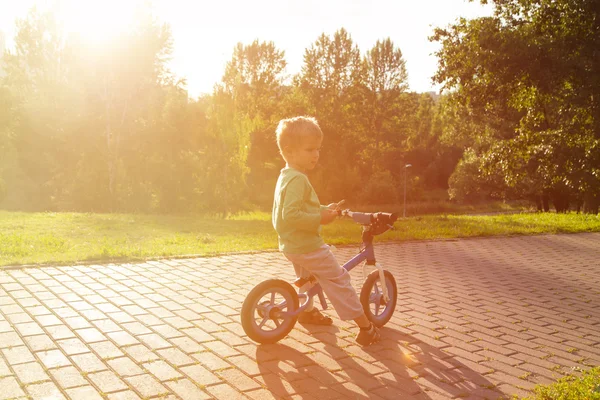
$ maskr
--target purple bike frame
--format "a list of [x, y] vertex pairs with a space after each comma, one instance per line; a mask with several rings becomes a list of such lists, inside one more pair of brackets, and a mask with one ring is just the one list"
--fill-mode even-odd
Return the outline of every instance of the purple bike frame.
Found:
[[[364, 245], [364, 248], [358, 254], [348, 261], [341, 267], [345, 268], [349, 272], [361, 263], [365, 261], [375, 261], [374, 248], [372, 242]], [[305, 293], [299, 293], [298, 296], [301, 299], [308, 299], [316, 295], [318, 296], [323, 309], [327, 309], [328, 307], [321, 285], [317, 283]], [[287, 313], [282, 313], [289, 316], [294, 317], [305, 310], [308, 305], [308, 301], [307, 301], [295, 311]]]

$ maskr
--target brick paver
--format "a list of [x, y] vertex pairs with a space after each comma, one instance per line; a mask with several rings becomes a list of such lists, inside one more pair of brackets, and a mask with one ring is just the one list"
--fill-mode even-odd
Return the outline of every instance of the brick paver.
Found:
[[[398, 285], [397, 312], [382, 331], [382, 342], [365, 349], [354, 344], [355, 328], [352, 323], [340, 321], [332, 310], [325, 311], [335, 319], [332, 327], [304, 327], [298, 324], [288, 337], [276, 344], [258, 346], [245, 336], [238, 318], [242, 302], [251, 288], [262, 280], [275, 277], [292, 280], [292, 266], [277, 252], [204, 258], [156, 261], [138, 264], [0, 269], [0, 400], [30, 396], [79, 399], [136, 399], [140, 398], [239, 399], [497, 399], [529, 394], [534, 386], [600, 364], [600, 233], [581, 234], [400, 243], [376, 245], [378, 260], [394, 274]], [[339, 249], [336, 254], [340, 262], [356, 254], [356, 246]], [[363, 274], [360, 267], [352, 272], [354, 285], [359, 291]]]

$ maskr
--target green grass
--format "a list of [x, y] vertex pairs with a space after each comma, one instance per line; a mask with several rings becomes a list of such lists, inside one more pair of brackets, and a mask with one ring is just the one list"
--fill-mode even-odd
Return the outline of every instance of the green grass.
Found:
[[562, 378], [550, 385], [539, 385], [534, 389], [535, 395], [532, 397], [523, 398], [523, 400], [600, 400], [600, 367], [596, 367], [584, 372], [579, 376], [570, 375]]
[[[277, 249], [277, 239], [270, 221], [270, 214], [260, 212], [243, 214], [223, 219], [192, 215], [178, 216], [122, 214], [46, 213], [28, 213], [0, 211], [0, 266], [31, 264], [64, 264], [78, 262], [134, 261], [152, 258], [194, 255], [210, 255], [233, 252]], [[596, 215], [542, 213], [525, 213], [487, 216], [451, 215], [414, 217], [396, 222], [396, 229], [378, 237], [377, 241], [396, 241], [442, 239], [463, 237], [509, 235], [526, 235], [548, 233], [566, 233], [600, 231], [600, 218]], [[324, 227], [323, 234], [327, 243], [340, 245], [358, 243], [360, 236], [360, 228], [350, 220], [344, 219]]]

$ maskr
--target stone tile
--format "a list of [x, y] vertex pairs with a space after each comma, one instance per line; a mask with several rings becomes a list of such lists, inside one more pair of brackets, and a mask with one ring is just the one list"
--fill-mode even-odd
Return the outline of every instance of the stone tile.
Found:
[[116, 332], [108, 333], [107, 335], [111, 340], [115, 342], [117, 346], [126, 346], [135, 344], [139, 344], [139, 341], [132, 336], [128, 333], [124, 331], [120, 331]]
[[98, 329], [94, 328], [88, 328], [84, 329], [76, 330], [77, 335], [79, 335], [84, 342], [89, 343], [98, 342], [106, 340], [106, 338]]
[[163, 324], [161, 325], [157, 325], [152, 327], [155, 331], [163, 337], [167, 339], [177, 338], [180, 337], [184, 337], [184, 334], [180, 331], [179, 330], [172, 327], [169, 325]]
[[171, 364], [179, 367], [180, 366], [187, 365], [195, 363], [195, 360], [187, 355], [177, 348], [169, 348], [167, 349], [158, 350], [157, 353]]
[[14, 325], [34, 322], [34, 321], [27, 312], [17, 312], [17, 313], [13, 313], [11, 314], [7, 313], [6, 316], [7, 320], [11, 322]]
[[160, 325], [164, 326], [164, 322], [159, 318], [151, 314], [145, 314], [137, 316], [137, 318], [142, 324], [155, 330], [156, 326]]
[[89, 310], [84, 310], [80, 311], [80, 314], [89, 321], [93, 323], [96, 321], [100, 320], [107, 319], [107, 315], [102, 312], [96, 309], [87, 309]]
[[91, 326], [89, 322], [84, 318], [80, 316], [76, 316], [78, 317], [74, 317], [64, 318], [65, 324], [71, 328], [71, 329], [78, 330], [76, 329], [90, 328]]
[[56, 344], [52, 339], [46, 335], [38, 335], [36, 336], [30, 336], [23, 338], [31, 350], [35, 352], [43, 350], [50, 350], [58, 348]]
[[134, 322], [133, 322], [122, 324], [123, 327], [133, 335], [142, 335], [152, 333], [152, 331], [148, 328], [142, 324], [136, 321]]
[[260, 388], [259, 384], [239, 370], [234, 368], [222, 370], [217, 372], [217, 375], [221, 377], [225, 381], [236, 388], [241, 391], [246, 391]]
[[8, 365], [0, 358], [0, 378], [3, 377], [11, 375], [13, 375], [13, 373], [10, 369]]
[[92, 343], [89, 345], [94, 351], [101, 359], [108, 359], [113, 358], [120, 357], [125, 354], [111, 342], [107, 341]]
[[111, 400], [140, 400], [141, 398], [134, 392], [130, 390], [119, 392], [113, 393], [108, 395], [108, 399]]
[[201, 351], [205, 349], [201, 344], [189, 337], [186, 336], [184, 337], [170, 339], [172, 343], [183, 351], [187, 353], [193, 353]]
[[116, 375], [111, 371], [105, 371], [103, 372], [88, 374], [88, 378], [104, 393], [108, 393], [128, 389], [127, 385]]
[[209, 351], [204, 352], [192, 354], [193, 357], [210, 370], [217, 370], [225, 368], [231, 367], [232, 365], [222, 358], [217, 356], [213, 353]]
[[1, 322], [0, 320], [0, 333], [11, 332], [15, 331], [14, 330], [12, 327], [12, 325], [7, 321], [2, 320]]
[[20, 346], [16, 347], [13, 347], [2, 349], [2, 352], [7, 361], [10, 365], [14, 365], [27, 363], [35, 361], [35, 359], [33, 355], [26, 346]]
[[205, 346], [216, 354], [222, 357], [228, 357], [233, 356], [241, 354], [232, 347], [220, 341], [213, 341], [204, 343]]
[[122, 349], [134, 360], [139, 363], [141, 363], [159, 359], [157, 355], [145, 346], [143, 345], [137, 345], [133, 346], [129, 346]]
[[79, 370], [72, 366], [67, 367], [49, 370], [50, 373], [60, 386], [61, 388], [66, 389], [84, 385], [88, 383], [84, 378]]
[[46, 382], [42, 383], [29, 385], [26, 388], [27, 392], [31, 395], [33, 399], [55, 399], [57, 400], [66, 399], [57, 386], [52, 382]]
[[103, 319], [99, 320], [93, 320], [92, 323], [102, 332], [106, 334], [113, 332], [117, 332], [122, 330], [122, 328], [116, 324], [116, 323], [109, 319]]
[[158, 396], [169, 393], [169, 390], [166, 388], [152, 376], [148, 374], [139, 375], [125, 378], [128, 383], [144, 397], [151, 397]]
[[102, 303], [100, 304], [95, 304], [96, 308], [105, 313], [117, 313], [121, 311], [119, 308], [114, 305], [110, 303]]
[[2, 388], [2, 392], [0, 394], [0, 399], [7, 399], [18, 398], [22, 396], [25, 396], [25, 392], [21, 388], [17, 381], [14, 377], [6, 377], [4, 378], [0, 378], [0, 387]]
[[220, 383], [222, 380], [204, 367], [200, 365], [193, 365], [180, 368], [180, 370], [184, 373], [193, 381], [197, 384], [206, 386], [211, 384]]
[[91, 353], [86, 353], [88, 354], [83, 354], [72, 356], [73, 363], [82, 371], [88, 373], [105, 370], [107, 367], [97, 356]]
[[68, 366], [72, 365], [65, 355], [59, 350], [52, 350], [48, 351], [41, 351], [36, 353], [36, 356], [39, 358], [46, 368], [52, 368], [59, 367]]
[[183, 376], [167, 363], [161, 360], [157, 360], [143, 364], [142, 367], [146, 369], [150, 373], [154, 376], [160, 381], [170, 380], [176, 378]]
[[5, 348], [9, 348], [15, 346], [21, 346], [25, 343], [23, 341], [17, 333], [13, 331], [10, 332], [0, 333], [0, 349]]
[[70, 339], [66, 339], [58, 341], [57, 342], [58, 345], [66, 355], [70, 355], [81, 354], [90, 352], [90, 349], [82, 342], [76, 338], [72, 338]]
[[242, 394], [228, 383], [224, 383], [222, 384], [216, 385], [208, 387], [207, 389], [211, 394], [214, 398], [218, 398], [236, 400], [243, 400], [248, 398]]
[[53, 313], [50, 310], [44, 306], [40, 305], [36, 306], [30, 307], [27, 307], [27, 312], [31, 315], [35, 317], [49, 315]]
[[118, 375], [122, 377], [138, 375], [142, 374], [144, 371], [133, 361], [128, 357], [119, 357], [119, 358], [108, 360], [107, 363]]
[[35, 382], [40, 382], [50, 380], [49, 376], [46, 374], [40, 364], [36, 362], [33, 362], [24, 364], [14, 365], [12, 367], [16, 374], [20, 382], [24, 384], [29, 384]]
[[68, 327], [64, 325], [57, 325], [59, 326], [54, 326], [46, 327], [46, 330], [51, 337], [55, 340], [57, 340], [71, 338], [75, 337], [75, 335], [72, 330]]
[[183, 399], [192, 399], [197, 400], [210, 399], [213, 397], [198, 388], [199, 387], [187, 379], [182, 379], [174, 381], [166, 382], [165, 385], [167, 386], [180, 397]]
[[65, 306], [60, 308], [54, 309], [53, 310], [55, 314], [64, 319], [69, 319], [75, 321], [79, 318], [81, 318], [79, 314], [76, 311], [69, 307]]
[[86, 386], [65, 390], [71, 399], [99, 400], [103, 400], [103, 398], [94, 387], [90, 386]]
[[170, 343], [158, 335], [156, 334], [149, 334], [145, 335], [141, 335], [136, 337], [145, 344], [152, 349], [162, 349], [172, 347]]
[[62, 325], [62, 322], [54, 315], [42, 315], [40, 316], [36, 316], [35, 318], [39, 325], [43, 327], [57, 325]]
[[45, 332], [43, 330], [38, 323], [34, 322], [29, 322], [27, 323], [23, 323], [15, 324], [15, 327], [22, 337], [23, 336], [30, 336], [42, 334]]
[[[15, 317], [16, 318], [24, 318], [28, 317], [28, 314], [24, 312], [23, 308], [12, 300], [11, 298], [9, 303], [2, 305], [0, 305], [0, 312], [4, 314], [10, 320], [11, 316]], [[14, 315], [17, 314], [19, 315]]]
[[122, 324], [136, 321], [134, 317], [131, 315], [125, 312], [115, 312], [111, 313], [107, 313], [108, 316], [116, 322], [120, 324]]

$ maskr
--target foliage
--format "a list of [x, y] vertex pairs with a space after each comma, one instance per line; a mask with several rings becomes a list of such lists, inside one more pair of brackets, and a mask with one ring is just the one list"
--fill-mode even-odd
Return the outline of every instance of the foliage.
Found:
[[600, 399], [600, 367], [596, 367], [585, 371], [578, 376], [574, 375], [568, 375], [549, 385], [539, 385], [534, 388], [535, 396], [527, 399], [538, 400], [576, 400], [581, 399], [596, 400]]
[[[344, 199], [373, 203], [393, 200], [400, 194], [405, 164], [412, 164], [407, 190], [412, 202], [430, 190], [445, 189], [465, 146], [473, 148], [484, 171], [498, 158], [507, 159], [503, 152], [488, 152], [497, 141], [514, 139], [514, 125], [523, 122], [523, 128], [533, 132], [538, 117], [522, 120], [525, 109], [511, 106], [518, 99], [532, 103], [561, 97], [541, 97], [526, 89], [515, 94], [513, 84], [505, 84], [496, 76], [489, 93], [474, 84], [470, 92], [457, 91], [443, 96], [410, 92], [404, 54], [388, 37], [377, 41], [372, 48], [362, 52], [345, 29], [319, 35], [306, 49], [301, 72], [287, 80], [285, 54], [272, 42], [237, 43], [221, 79], [211, 94], [190, 100], [183, 80], [178, 80], [166, 67], [174, 45], [170, 29], [142, 6], [120, 38], [91, 46], [81, 37], [61, 31], [53, 10], [41, 14], [34, 9], [17, 25], [16, 48], [1, 59], [5, 76], [0, 79], [0, 207], [9, 209], [163, 213], [210, 212], [224, 216], [258, 205], [269, 209], [278, 172], [284, 165], [276, 146], [274, 131], [280, 119], [298, 115], [314, 115], [318, 120], [325, 134], [320, 164], [310, 177], [323, 203]], [[511, 155], [535, 147], [540, 156], [528, 164], [544, 163], [543, 177], [556, 173], [550, 167], [566, 150], [579, 154], [579, 159], [561, 170], [570, 180], [545, 179], [538, 187], [592, 187], [595, 181], [587, 166], [594, 164], [598, 144], [585, 135], [556, 147], [554, 137], [568, 130], [558, 125], [545, 140], [528, 134], [523, 142], [511, 142], [499, 149], [515, 149]], [[491, 101], [493, 118], [482, 114], [481, 102], [467, 101], [476, 94], [482, 99], [508, 93], [512, 102]], [[576, 127], [587, 127], [589, 117], [578, 103], [569, 112]], [[503, 184], [516, 193], [519, 187], [535, 187], [520, 179], [509, 179]], [[498, 40], [498, 23], [484, 22], [491, 41]], [[444, 47], [459, 60], [466, 52]], [[495, 63], [493, 52], [487, 52], [488, 66]], [[510, 52], [512, 42], [502, 44]]]
[[[557, 211], [566, 211], [569, 201], [585, 201], [585, 210], [597, 214], [600, 183], [598, 148], [600, 144], [600, 81], [598, 77], [600, 62], [595, 55], [599, 46], [600, 18], [597, 1], [545, 0], [496, 0], [494, 16], [470, 20], [462, 19], [446, 29], [437, 28], [431, 39], [442, 43], [439, 55], [439, 69], [434, 79], [452, 91], [453, 103], [446, 103], [446, 115], [453, 116], [457, 123], [447, 125], [450, 134], [476, 150], [484, 175], [501, 175], [504, 179], [498, 181], [495, 190], [523, 197], [536, 197], [547, 195], [553, 198]], [[457, 128], [458, 123], [468, 124], [469, 130]]]

